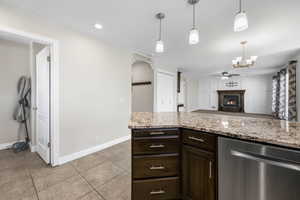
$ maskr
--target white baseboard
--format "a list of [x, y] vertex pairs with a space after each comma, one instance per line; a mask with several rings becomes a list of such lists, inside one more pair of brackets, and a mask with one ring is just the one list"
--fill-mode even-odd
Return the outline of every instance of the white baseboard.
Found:
[[30, 151], [32, 152], [36, 152], [36, 146], [31, 144], [30, 142]]
[[200, 109], [194, 109], [196, 108], [187, 110], [187, 112], [194, 112]]
[[59, 158], [59, 165], [65, 164], [66, 163], [77, 159], [88, 155], [96, 152], [99, 151], [103, 150], [112, 146], [123, 142], [129, 140], [131, 137], [131, 135], [126, 135], [128, 136], [121, 137], [103, 144], [92, 147], [88, 149], [83, 150], [69, 155], [63, 156]]
[[11, 142], [13, 143], [6, 143], [0, 144], [0, 150], [3, 150], [11, 148], [12, 146], [15, 142]]
[[19, 140], [21, 141], [15, 141], [10, 143], [6, 143], [0, 144], [0, 150], [3, 150], [12, 148], [12, 145], [18, 142], [26, 142], [23, 140]]

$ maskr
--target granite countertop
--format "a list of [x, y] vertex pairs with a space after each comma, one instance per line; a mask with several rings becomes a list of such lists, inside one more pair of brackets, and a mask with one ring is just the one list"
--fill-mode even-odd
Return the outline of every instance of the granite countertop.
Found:
[[155, 128], [186, 128], [200, 131], [209, 132], [209, 133], [252, 141], [261, 142], [278, 145], [285, 147], [295, 148], [300, 150], [300, 122], [291, 122], [280, 120], [246, 117], [235, 116], [215, 114], [179, 112], [163, 113], [137, 112], [139, 113], [133, 113], [128, 127], [132, 129]]

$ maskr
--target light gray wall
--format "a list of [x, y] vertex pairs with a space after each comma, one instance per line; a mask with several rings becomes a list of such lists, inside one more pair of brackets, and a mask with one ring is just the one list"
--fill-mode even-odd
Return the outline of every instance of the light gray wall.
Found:
[[142, 85], [132, 86], [132, 112], [153, 112], [154, 92], [153, 85], [154, 73], [150, 65], [150, 64], [147, 63], [143, 61], [137, 61], [139, 62], [135, 62], [132, 66], [132, 81], [133, 83], [138, 82], [151, 81], [151, 85]]
[[186, 110], [189, 112], [194, 111], [198, 109], [198, 103], [199, 93], [199, 89], [198, 80], [189, 78], [187, 78], [186, 81], [186, 103], [187, 101]]
[[[0, 5], [0, 25], [35, 33], [50, 37], [56, 39], [60, 42], [60, 125], [60, 156], [72, 154], [104, 143], [128, 135], [129, 131], [127, 127], [130, 116], [131, 108], [131, 69], [132, 55], [130, 51], [111, 46], [103, 43], [91, 37], [75, 32], [63, 27], [43, 21], [37, 16], [29, 16]], [[101, 31], [110, 31], [104, 29]], [[94, 27], [90, 26], [91, 30]]]
[[[199, 80], [199, 101], [198, 108], [208, 110], [218, 110], [218, 97], [217, 90], [245, 90], [245, 112], [248, 113], [271, 114], [272, 110], [272, 78], [273, 74], [267, 74], [265, 75], [257, 75], [242, 77], [233, 77], [228, 80], [221, 80], [220, 77], [210, 76], [201, 77]], [[234, 87], [227, 87], [226, 83], [232, 81], [239, 83]]]
[[21, 76], [30, 76], [30, 53], [28, 44], [23, 44], [11, 41], [0, 39], [0, 103], [0, 144], [11, 143], [15, 142], [20, 139], [24, 139], [24, 126], [20, 126], [17, 122], [13, 120], [13, 111], [17, 104], [18, 98], [17, 85], [18, 81]]
[[242, 79], [242, 89], [246, 89], [245, 96], [245, 112], [252, 113], [272, 114], [272, 78], [274, 74], [269, 74], [267, 75], [248, 76]]

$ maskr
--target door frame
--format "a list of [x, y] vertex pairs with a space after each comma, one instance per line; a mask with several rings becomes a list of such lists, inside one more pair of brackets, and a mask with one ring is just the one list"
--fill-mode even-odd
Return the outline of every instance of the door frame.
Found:
[[174, 103], [173, 112], [177, 112], [177, 80], [177, 73], [173, 73], [165, 70], [160, 69], [156, 68], [158, 69], [154, 69], [154, 106], [153, 104], [154, 108], [153, 107], [154, 112], [158, 112], [157, 109], [157, 78], [158, 74], [164, 74], [172, 77], [173, 79], [173, 97]]
[[[12, 35], [18, 38], [24, 39], [50, 46], [50, 55], [51, 53], [50, 60], [51, 64], [50, 71], [50, 146], [51, 144], [50, 153], [50, 164], [53, 166], [59, 165], [59, 107], [59, 66], [59, 41], [51, 38], [45, 37], [41, 35], [33, 33], [23, 31], [8, 27], [2, 26], [0, 24], [0, 32], [6, 34]], [[31, 70], [33, 66], [32, 59], [31, 59]], [[33, 146], [31, 151], [35, 151]], [[33, 134], [36, 136], [36, 133]]]

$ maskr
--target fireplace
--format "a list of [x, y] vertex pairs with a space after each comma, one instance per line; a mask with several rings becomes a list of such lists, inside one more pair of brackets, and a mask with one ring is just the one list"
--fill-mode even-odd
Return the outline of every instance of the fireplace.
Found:
[[219, 111], [230, 112], [244, 112], [244, 96], [245, 90], [218, 90], [219, 100], [218, 101], [218, 109]]

